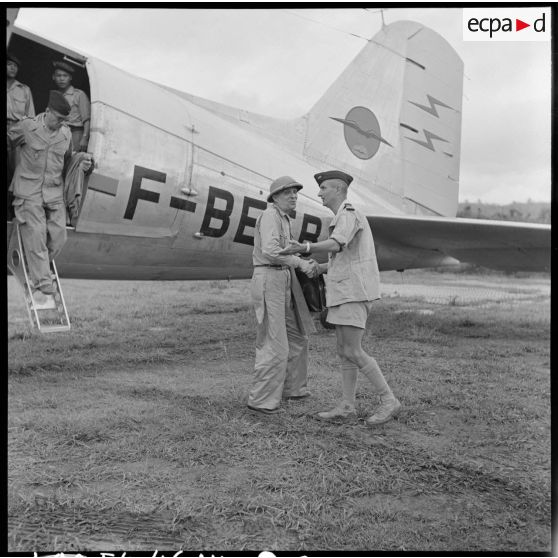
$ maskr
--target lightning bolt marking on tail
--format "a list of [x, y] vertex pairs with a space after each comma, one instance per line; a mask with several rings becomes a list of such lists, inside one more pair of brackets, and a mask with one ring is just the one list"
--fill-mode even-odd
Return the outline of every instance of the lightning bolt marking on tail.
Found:
[[432, 140], [438, 140], [449, 144], [449, 141], [425, 129], [422, 130], [427, 141], [422, 141], [414, 138], [406, 137], [406, 139], [409, 139], [414, 142], [432, 151], [436, 151], [432, 142]]
[[418, 107], [439, 119], [439, 115], [435, 105], [438, 105], [452, 110], [456, 110], [450, 106], [438, 100], [431, 96], [432, 95], [427, 94], [427, 98], [430, 106], [422, 105], [413, 101], [408, 101], [412, 104]]

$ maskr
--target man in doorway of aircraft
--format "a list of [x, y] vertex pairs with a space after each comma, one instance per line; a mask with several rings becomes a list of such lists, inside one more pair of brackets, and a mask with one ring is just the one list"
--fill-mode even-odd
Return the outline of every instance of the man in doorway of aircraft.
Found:
[[255, 227], [253, 255], [254, 271], [251, 284], [251, 294], [257, 321], [257, 331], [254, 379], [248, 398], [248, 407], [252, 412], [260, 414], [274, 414], [279, 412], [282, 399], [304, 399], [310, 395], [307, 388], [308, 333], [313, 330], [313, 323], [307, 308], [293, 268], [298, 268], [310, 277], [316, 275], [318, 263], [292, 255], [279, 255], [280, 250], [288, 245], [291, 235], [290, 213], [296, 208], [298, 190], [303, 186], [289, 176], [282, 176], [271, 183], [267, 209], [258, 217]]
[[[20, 65], [19, 59], [11, 53], [7, 53], [7, 130], [9, 130], [18, 122], [22, 119], [35, 116], [35, 112], [32, 94], [30, 88], [16, 79]], [[8, 184], [10, 183], [16, 166], [19, 160], [19, 153], [18, 149], [11, 150], [8, 142], [7, 163], [7, 178]], [[8, 214], [11, 219], [11, 206], [13, 198], [12, 192], [8, 190]]]
[[9, 130], [15, 123], [25, 118], [31, 117], [35, 117], [35, 112], [32, 94], [30, 88], [16, 79], [20, 65], [19, 59], [9, 52], [7, 55], [7, 125]]
[[[46, 111], [34, 118], [25, 119], [14, 125], [8, 133], [8, 140], [14, 146], [21, 146], [21, 157], [10, 186], [13, 190], [15, 217], [20, 226], [20, 230], [26, 254], [32, 289], [39, 290], [45, 294], [53, 294], [55, 291], [50, 270], [49, 260], [54, 259], [66, 242], [66, 214], [63, 196], [65, 163], [70, 159], [72, 152], [72, 135], [65, 122], [70, 112], [70, 107], [63, 94], [57, 91], [51, 91]], [[91, 160], [88, 155], [81, 164], [81, 170], [85, 172], [91, 168]]]
[[375, 359], [366, 353], [361, 345], [367, 322], [374, 300], [380, 299], [379, 282], [379, 273], [372, 234], [366, 218], [350, 204], [346, 202], [348, 188], [353, 179], [350, 175], [340, 171], [327, 171], [314, 175], [320, 189], [318, 196], [322, 199], [322, 204], [332, 210], [335, 215], [329, 227], [329, 239], [314, 243], [300, 243], [291, 241], [289, 247], [279, 252], [284, 255], [299, 253], [305, 254], [329, 253], [329, 263], [319, 264], [319, 271], [327, 274], [326, 285], [327, 321], [336, 326], [337, 349], [341, 362], [342, 384], [342, 401], [332, 410], [318, 413], [317, 417], [328, 421], [356, 417], [355, 402], [357, 376], [359, 369], [372, 384], [374, 391], [380, 398], [380, 405], [366, 421], [369, 426], [383, 424], [396, 415], [401, 406], [388, 385]]
[[64, 96], [68, 102], [71, 108], [67, 123], [71, 130], [73, 146], [76, 151], [87, 151], [90, 131], [90, 102], [85, 92], [72, 86], [72, 82], [74, 70], [72, 65], [63, 61], [57, 61], [53, 63], [55, 69], [52, 78], [57, 88]]

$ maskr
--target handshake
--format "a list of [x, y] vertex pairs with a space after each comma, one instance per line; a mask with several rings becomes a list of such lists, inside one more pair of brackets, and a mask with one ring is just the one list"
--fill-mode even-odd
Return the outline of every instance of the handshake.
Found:
[[[309, 277], [314, 278], [320, 275], [320, 264], [312, 259], [308, 260], [302, 259], [299, 265], [299, 269]], [[289, 246], [282, 249], [279, 253], [281, 255], [291, 255], [305, 252], [306, 248], [306, 244], [291, 240], [289, 240]]]
[[312, 278], [318, 277], [320, 274], [320, 264], [313, 259], [307, 260], [302, 258], [298, 267], [298, 268], [309, 277]]

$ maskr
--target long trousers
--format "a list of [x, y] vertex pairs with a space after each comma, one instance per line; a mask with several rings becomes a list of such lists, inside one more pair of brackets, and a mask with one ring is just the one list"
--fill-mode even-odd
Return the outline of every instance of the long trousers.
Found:
[[254, 378], [248, 401], [248, 405], [260, 408], [275, 409], [280, 405], [282, 396], [297, 396], [306, 392], [307, 380], [308, 337], [302, 333], [296, 319], [291, 292], [291, 279], [289, 269], [280, 269], [259, 267], [254, 270], [251, 286], [252, 300], [256, 314], [257, 324], [256, 352]]
[[14, 202], [15, 216], [19, 223], [23, 243], [27, 259], [32, 288], [38, 288], [52, 284], [49, 261], [53, 259], [59, 254], [67, 239], [66, 226], [66, 213], [63, 201], [50, 204], [44, 204], [16, 198]]

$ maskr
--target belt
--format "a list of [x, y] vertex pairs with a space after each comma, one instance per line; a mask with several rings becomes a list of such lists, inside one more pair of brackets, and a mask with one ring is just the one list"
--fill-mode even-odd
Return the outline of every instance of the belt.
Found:
[[69, 128], [73, 130], [80, 129], [84, 129], [84, 126], [82, 125], [76, 125], [68, 124]]
[[265, 264], [257, 264], [259, 265], [254, 265], [254, 267], [267, 267], [277, 269], [289, 269], [289, 266], [285, 265], [281, 265]]

